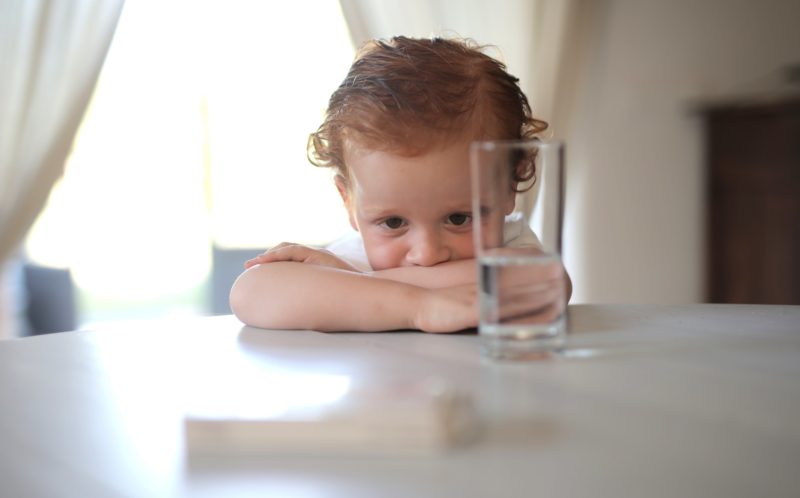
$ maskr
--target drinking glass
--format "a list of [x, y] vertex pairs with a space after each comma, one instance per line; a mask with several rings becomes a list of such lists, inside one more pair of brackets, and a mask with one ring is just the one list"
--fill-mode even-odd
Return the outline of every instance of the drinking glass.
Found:
[[562, 241], [564, 177], [563, 164], [564, 148], [562, 142], [535, 140], [473, 142], [470, 152], [474, 238], [479, 276], [479, 330], [482, 352], [487, 357], [498, 359], [526, 359], [547, 357], [558, 353], [565, 346], [567, 329], [566, 306], [566, 275], [561, 261]]

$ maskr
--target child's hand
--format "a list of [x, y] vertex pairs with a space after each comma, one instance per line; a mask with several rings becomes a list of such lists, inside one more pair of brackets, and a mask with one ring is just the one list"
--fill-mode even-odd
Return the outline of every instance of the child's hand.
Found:
[[[555, 260], [547, 264], [516, 268], [513, 272], [500, 274], [495, 284], [504, 297], [501, 307], [497, 309], [498, 317], [505, 324], [521, 323], [526, 324], [552, 321], [565, 311], [566, 304], [565, 287], [567, 280], [561, 261]], [[478, 300], [476, 283], [448, 287], [428, 289], [417, 306], [418, 311], [414, 323], [414, 327], [427, 332], [452, 332], [478, 326]], [[531, 253], [525, 252], [519, 251], [523, 255]]]
[[245, 262], [246, 269], [256, 265], [281, 261], [290, 261], [306, 263], [337, 268], [355, 272], [359, 271], [329, 251], [322, 249], [318, 249], [299, 244], [283, 242], [258, 256]]
[[431, 289], [426, 289], [419, 302], [417, 314], [413, 326], [422, 331], [435, 333], [460, 331], [465, 329], [477, 327], [478, 321], [477, 287], [474, 283], [450, 287]]

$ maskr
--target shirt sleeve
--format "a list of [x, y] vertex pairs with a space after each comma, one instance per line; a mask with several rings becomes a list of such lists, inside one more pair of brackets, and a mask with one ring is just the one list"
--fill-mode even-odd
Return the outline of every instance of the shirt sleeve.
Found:
[[353, 231], [329, 244], [325, 249], [329, 251], [358, 270], [364, 272], [368, 272], [372, 271], [364, 247], [363, 240], [358, 232]]
[[534, 247], [542, 250], [541, 243], [536, 235], [522, 217], [512, 215], [506, 216], [504, 227], [504, 244], [508, 247]]

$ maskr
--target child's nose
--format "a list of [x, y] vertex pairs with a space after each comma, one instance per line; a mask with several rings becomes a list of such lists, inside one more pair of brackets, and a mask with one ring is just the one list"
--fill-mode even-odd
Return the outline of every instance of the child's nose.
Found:
[[439, 234], [434, 230], [425, 230], [414, 240], [410, 249], [407, 254], [407, 259], [411, 264], [419, 266], [431, 266], [448, 261], [450, 258], [450, 251], [443, 242]]

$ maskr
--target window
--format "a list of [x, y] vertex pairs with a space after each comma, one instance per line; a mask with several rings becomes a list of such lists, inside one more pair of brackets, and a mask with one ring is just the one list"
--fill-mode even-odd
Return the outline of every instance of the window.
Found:
[[354, 54], [338, 2], [309, 0], [277, 4], [270, 2], [127, 2], [94, 95], [67, 162], [66, 171], [28, 237], [25, 250], [33, 263], [70, 269], [78, 293], [80, 322], [181, 313], [206, 313], [213, 247], [262, 249], [284, 240], [323, 245], [348, 230], [347, 219], [329, 172], [311, 166], [306, 159], [306, 138], [321, 122], [328, 97], [344, 77]]

